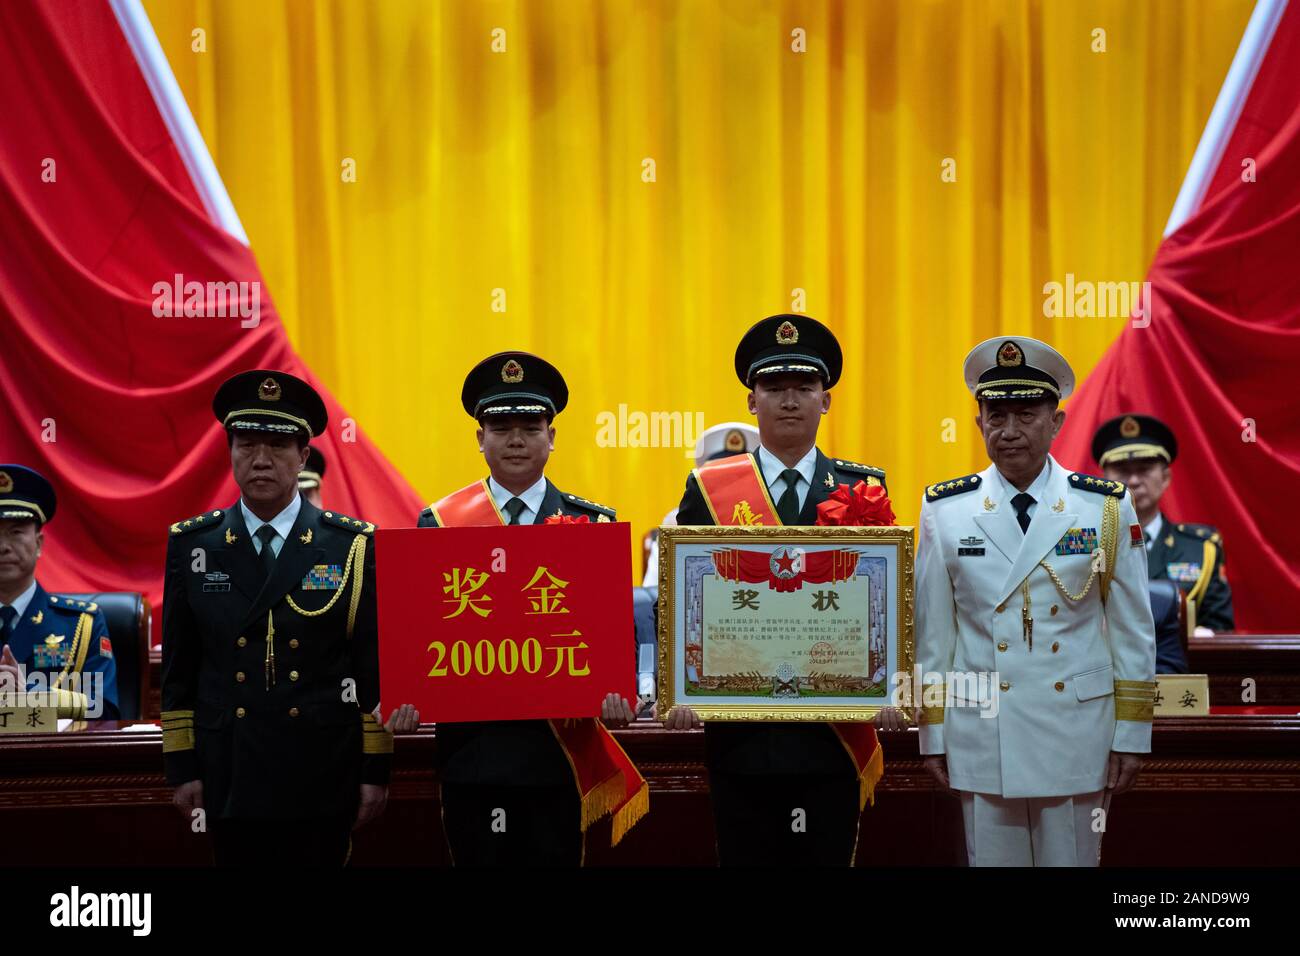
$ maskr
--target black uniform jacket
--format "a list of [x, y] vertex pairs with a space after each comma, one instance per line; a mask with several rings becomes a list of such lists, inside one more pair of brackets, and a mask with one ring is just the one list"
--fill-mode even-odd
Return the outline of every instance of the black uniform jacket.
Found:
[[350, 818], [355, 812], [361, 782], [387, 784], [392, 739], [370, 714], [380, 701], [372, 523], [317, 508], [305, 499], [267, 580], [239, 506], [209, 512], [172, 525], [167, 557], [163, 614], [162, 700], [165, 762], [169, 785], [202, 779], [206, 812], [221, 819], [296, 818]]

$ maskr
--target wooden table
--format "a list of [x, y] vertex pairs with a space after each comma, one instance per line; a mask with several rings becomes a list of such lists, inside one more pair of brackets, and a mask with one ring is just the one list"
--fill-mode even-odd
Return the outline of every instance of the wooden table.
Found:
[[[1135, 790], [1113, 801], [1102, 862], [1113, 865], [1296, 865], [1300, 857], [1300, 717], [1223, 715], [1157, 721], [1153, 750]], [[205, 864], [211, 859], [207, 843], [172, 807], [162, 772], [160, 731], [129, 732], [112, 725], [54, 735], [16, 735], [0, 740], [0, 830], [11, 858], [71, 865], [136, 864]], [[653, 722], [615, 733], [651, 784], [651, 812], [614, 850], [608, 847], [608, 822], [596, 825], [587, 837], [587, 862], [591, 865], [711, 865], [716, 861], [701, 732], [669, 733]], [[863, 815], [858, 865], [962, 864], [965, 856], [957, 799], [936, 789], [921, 767], [915, 731], [880, 734], [886, 752], [886, 773], [878, 788], [876, 804]], [[353, 864], [442, 865], [446, 863], [432, 762], [435, 729], [426, 726], [417, 734], [398, 738], [389, 808], [383, 819], [355, 835]]]

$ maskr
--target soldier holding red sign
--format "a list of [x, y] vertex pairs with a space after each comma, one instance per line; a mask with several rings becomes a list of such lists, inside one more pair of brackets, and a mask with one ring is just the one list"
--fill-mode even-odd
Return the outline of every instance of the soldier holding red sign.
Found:
[[[454, 864], [463, 865], [581, 865], [585, 833], [589, 823], [612, 812], [614, 843], [648, 810], [648, 791], [643, 779], [599, 720], [585, 719], [439, 723], [437, 730], [437, 757], [445, 832]], [[477, 438], [491, 475], [436, 502], [422, 511], [417, 524], [423, 528], [613, 521], [614, 510], [560, 490], [543, 475], [555, 438], [553, 419], [567, 405], [568, 389], [558, 369], [540, 358], [525, 352], [502, 352], [484, 360], [468, 373], [462, 392], [462, 406], [478, 423]], [[627, 699], [613, 693], [606, 698], [601, 717], [623, 724], [634, 714]]]

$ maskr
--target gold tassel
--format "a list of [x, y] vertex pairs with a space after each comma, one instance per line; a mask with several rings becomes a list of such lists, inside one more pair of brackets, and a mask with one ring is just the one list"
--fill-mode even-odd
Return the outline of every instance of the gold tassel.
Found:
[[649, 812], [649, 791], [648, 784], [644, 782], [631, 799], [622, 807], [615, 812], [612, 823], [611, 846], [617, 846], [624, 836]]
[[874, 805], [874, 794], [876, 785], [883, 775], [884, 768], [883, 757], [883, 746], [878, 743], [866, 766], [859, 776], [859, 810], [864, 810], [868, 803]]
[[621, 800], [625, 790], [622, 774], [617, 773], [594, 788], [582, 798], [581, 819], [581, 829], [584, 833], [590, 825], [612, 812]]

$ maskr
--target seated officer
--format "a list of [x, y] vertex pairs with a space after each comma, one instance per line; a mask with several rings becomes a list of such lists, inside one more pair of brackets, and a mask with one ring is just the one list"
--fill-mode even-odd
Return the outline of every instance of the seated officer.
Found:
[[1188, 621], [1202, 635], [1234, 629], [1231, 593], [1225, 573], [1222, 536], [1210, 525], [1171, 522], [1160, 512], [1159, 501], [1171, 482], [1171, 467], [1178, 450], [1175, 436], [1168, 426], [1150, 415], [1124, 415], [1108, 420], [1097, 429], [1092, 442], [1092, 453], [1107, 478], [1123, 482], [1128, 488], [1145, 535], [1149, 579], [1171, 578], [1194, 604], [1194, 617]]
[[26, 687], [27, 692], [51, 692], [50, 702], [61, 716], [112, 719], [118, 717], [116, 667], [104, 617], [95, 604], [47, 593], [34, 578], [35, 568], [44, 541], [43, 527], [54, 515], [57, 500], [52, 486], [41, 474], [17, 464], [0, 465], [0, 646], [0, 694]]
[[321, 451], [314, 444], [308, 447], [308, 455], [306, 464], [298, 476], [298, 486], [304, 498], [315, 507], [322, 508], [322, 487], [323, 479], [326, 469], [326, 461]]

